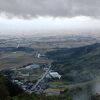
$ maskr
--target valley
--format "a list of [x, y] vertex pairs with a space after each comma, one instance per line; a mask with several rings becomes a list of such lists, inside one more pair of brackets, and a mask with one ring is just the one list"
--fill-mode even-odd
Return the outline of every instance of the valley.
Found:
[[[71, 95], [73, 100], [85, 100], [91, 100], [91, 97], [96, 95], [98, 93], [99, 95], [99, 92], [92, 93], [88, 92], [94, 90], [93, 86], [96, 87], [98, 86], [94, 83], [98, 82], [94, 80], [98, 80], [100, 75], [100, 66], [99, 68], [100, 63], [99, 59], [100, 53], [100, 47], [99, 40], [100, 39], [89, 36], [83, 36], [77, 35], [79, 36], [64, 36], [57, 38], [53, 36], [37, 38], [38, 37], [6, 37], [4, 36], [0, 37], [0, 67], [1, 73], [5, 76], [12, 82], [15, 84], [19, 85], [26, 93], [47, 93], [45, 94], [49, 96], [55, 95], [59, 95], [66, 94]], [[80, 95], [80, 99], [78, 99], [78, 95]], [[81, 99], [82, 95], [85, 98]]]

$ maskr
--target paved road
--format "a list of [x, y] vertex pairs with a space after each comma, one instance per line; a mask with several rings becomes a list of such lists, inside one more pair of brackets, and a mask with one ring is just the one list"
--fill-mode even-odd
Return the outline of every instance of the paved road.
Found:
[[40, 83], [41, 85], [41, 83], [44, 79], [50, 70], [51, 66], [51, 64], [50, 62], [48, 70], [43, 74], [43, 75], [37, 82], [33, 87], [31, 90], [35, 90], [38, 86]]

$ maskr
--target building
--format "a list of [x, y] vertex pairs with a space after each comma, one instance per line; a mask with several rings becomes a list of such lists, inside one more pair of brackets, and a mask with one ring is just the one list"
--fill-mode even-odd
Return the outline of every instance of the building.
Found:
[[61, 77], [61, 75], [57, 72], [49, 72], [46, 77], [49, 78], [56, 78], [60, 79]]

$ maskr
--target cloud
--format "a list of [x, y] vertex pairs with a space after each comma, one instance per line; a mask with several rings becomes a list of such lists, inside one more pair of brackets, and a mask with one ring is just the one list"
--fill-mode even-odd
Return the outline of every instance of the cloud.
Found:
[[99, 17], [100, 15], [100, 0], [0, 0], [0, 14], [4, 14], [5, 12], [6, 16], [11, 17], [13, 16], [22, 17], [28, 18], [40, 16], [44, 16], [61, 17], [69, 17], [82, 16]]

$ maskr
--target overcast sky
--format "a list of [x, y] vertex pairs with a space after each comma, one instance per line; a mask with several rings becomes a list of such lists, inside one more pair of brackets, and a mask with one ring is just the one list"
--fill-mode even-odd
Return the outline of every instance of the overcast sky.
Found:
[[0, 0], [0, 30], [1, 32], [14, 31], [23, 31], [46, 30], [67, 30], [88, 29], [93, 30], [100, 29], [100, 0]]

